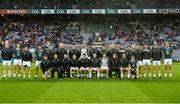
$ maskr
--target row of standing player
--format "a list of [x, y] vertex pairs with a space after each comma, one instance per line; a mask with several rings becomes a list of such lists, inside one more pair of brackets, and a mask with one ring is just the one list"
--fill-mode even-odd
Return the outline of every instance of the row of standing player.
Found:
[[[68, 58], [66, 49], [64, 47], [62, 43], [59, 46], [58, 50], [54, 52], [52, 51], [44, 52], [41, 46], [40, 45], [35, 53], [36, 55], [36, 70], [35, 77], [37, 77], [37, 73], [40, 66], [43, 71], [43, 77], [45, 78], [47, 77], [49, 72], [51, 71], [51, 77], [54, 78], [54, 72], [57, 71], [58, 73], [58, 79], [63, 78], [64, 73], [66, 68], [67, 72], [67, 77], [70, 78], [72, 77], [72, 71], [76, 70], [77, 74], [77, 77], [82, 77], [83, 73], [84, 72], [88, 72], [87, 77], [90, 78], [92, 77], [92, 72], [97, 72], [97, 78], [103, 77], [103, 73], [105, 70], [106, 78], [108, 77], [112, 78], [112, 71], [116, 72], [118, 76], [116, 77], [120, 78], [124, 78], [123, 77], [126, 72], [128, 78], [134, 77], [132, 78], [137, 78], [141, 77], [141, 66], [145, 67], [144, 68], [144, 77], [146, 77], [146, 71], [148, 68], [149, 76], [150, 78], [151, 76], [150, 66], [151, 64], [151, 59], [153, 59], [154, 71], [154, 76], [152, 77], [156, 77], [156, 71], [158, 68], [158, 76], [161, 77], [161, 74], [159, 66], [161, 62], [162, 54], [163, 52], [164, 54], [165, 75], [163, 76], [167, 77], [167, 73], [169, 70], [169, 76], [172, 77], [172, 73], [171, 69], [172, 61], [171, 57], [172, 55], [172, 50], [168, 42], [167, 42], [163, 48], [158, 45], [155, 45], [154, 48], [150, 49], [149, 48], [147, 44], [144, 45], [144, 49], [140, 49], [138, 44], [136, 48], [137, 49], [131, 49], [129, 46], [127, 50], [125, 50], [123, 45], [120, 45], [120, 49], [115, 49], [113, 45], [109, 51], [104, 50], [106, 49], [98, 50], [94, 48], [93, 46], [91, 50], [89, 50], [85, 47], [83, 47], [80, 51], [75, 47], [77, 46], [73, 45], [73, 49], [70, 50], [69, 54], [69, 58]], [[10, 71], [11, 60], [13, 57], [14, 61], [14, 79], [16, 76], [16, 71], [18, 68], [18, 77], [20, 77], [20, 69], [21, 63], [23, 66], [23, 78], [25, 78], [26, 70], [27, 68], [28, 70], [29, 78], [31, 78], [30, 74], [31, 70], [30, 71], [32, 56], [31, 52], [29, 52], [28, 47], [25, 47], [23, 51], [21, 50], [20, 45], [21, 44], [17, 44], [16, 48], [12, 50], [12, 49], [9, 48], [9, 44], [7, 40], [4, 47], [2, 51], [3, 65], [3, 78], [6, 78], [6, 68], [8, 68], [8, 76], [10, 77], [11, 76]], [[88, 54], [88, 50], [89, 52], [91, 54]]]

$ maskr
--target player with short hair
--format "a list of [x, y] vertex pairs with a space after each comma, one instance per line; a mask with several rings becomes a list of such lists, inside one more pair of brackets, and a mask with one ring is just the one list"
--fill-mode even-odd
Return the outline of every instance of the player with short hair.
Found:
[[105, 75], [107, 79], [108, 78], [109, 70], [109, 59], [106, 54], [107, 53], [104, 53], [102, 59], [100, 61], [100, 72], [101, 78], [105, 77], [103, 75], [103, 71], [105, 71]]
[[73, 54], [72, 57], [72, 59], [70, 59], [70, 77], [73, 78], [72, 72], [75, 71], [78, 79], [80, 77], [79, 70], [79, 61], [76, 54]]
[[[60, 67], [62, 63], [60, 60], [59, 58], [58, 60], [58, 56], [57, 53], [54, 53], [54, 58], [51, 64], [52, 66], [51, 74], [51, 78], [54, 79], [54, 73], [57, 72], [58, 79], [60, 80], [61, 78], [60, 73], [61, 75], [61, 68]], [[49, 63], [48, 62], [48, 64], [49, 64]]]
[[36, 60], [36, 67], [35, 78], [37, 78], [38, 74], [38, 70], [40, 66], [42, 59], [43, 61], [43, 56], [44, 52], [43, 51], [42, 46], [38, 46], [38, 48], [35, 52]]
[[44, 54], [43, 59], [41, 62], [40, 66], [42, 70], [42, 75], [43, 79], [47, 79], [48, 78], [48, 74], [51, 69], [52, 65], [51, 61], [49, 60], [48, 59], [48, 55], [46, 54]]
[[[124, 74], [127, 74], [127, 77], [130, 78], [130, 73], [128, 73], [129, 69], [129, 65], [128, 67], [129, 63], [129, 62], [127, 58], [125, 53], [123, 54], [122, 55], [122, 60], [121, 58], [119, 64], [120, 62], [120, 70], [122, 72], [117, 74], [122, 74], [121, 75], [121, 78], [124, 78]], [[117, 75], [119, 76], [120, 76], [120, 75]]]
[[169, 77], [172, 78], [172, 56], [173, 50], [170, 46], [169, 42], [165, 42], [165, 47], [163, 48], [164, 58], [165, 72], [164, 78], [165, 77], [166, 79], [167, 76], [168, 71], [169, 73]]
[[67, 51], [64, 47], [64, 44], [63, 43], [59, 43], [59, 47], [57, 51], [58, 57], [60, 59], [64, 59], [64, 55], [66, 54], [67, 56]]
[[[118, 54], [114, 53], [113, 54], [112, 58], [110, 58], [110, 63], [109, 67], [110, 65], [109, 70], [109, 77], [112, 78], [112, 72], [115, 71], [117, 73], [119, 69], [119, 65], [117, 55]], [[120, 78], [120, 76], [117, 77]]]
[[1, 56], [2, 54], [3, 64], [3, 79], [6, 79], [6, 70], [8, 70], [8, 76], [10, 79], [11, 75], [11, 65], [12, 55], [13, 51], [11, 49], [9, 45], [9, 41], [7, 39], [5, 42], [4, 49], [3, 47], [2, 52]]
[[[100, 78], [100, 69], [99, 69], [100, 68], [100, 62], [99, 59], [97, 58], [97, 54], [96, 53], [94, 53], [92, 59], [91, 59], [91, 71], [92, 71], [92, 74], [93, 72], [96, 72], [97, 75], [97, 78]], [[93, 74], [92, 75], [93, 75]]]
[[136, 47], [135, 54], [135, 58], [137, 61], [139, 74], [139, 77], [141, 77], [141, 69], [143, 64], [142, 63], [143, 53], [142, 55], [143, 52], [139, 44], [137, 44]]
[[144, 77], [146, 77], [146, 69], [148, 69], [149, 77], [150, 79], [151, 77], [151, 72], [150, 68], [151, 62], [151, 50], [149, 48], [147, 43], [145, 43], [144, 45], [143, 54], [142, 52], [143, 56], [143, 61], [144, 73]]
[[121, 59], [123, 54], [126, 54], [126, 51], [124, 47], [124, 44], [122, 44], [121, 43], [120, 48], [117, 52], [119, 60], [120, 59]]
[[67, 54], [64, 54], [64, 57], [62, 61], [61, 72], [62, 72], [60, 76], [62, 78], [66, 77], [65, 76], [65, 70], [67, 72], [66, 75], [66, 76], [69, 80], [70, 76], [70, 60]]
[[129, 63], [129, 72], [131, 76], [132, 79], [137, 78], [139, 78], [139, 73], [138, 66], [139, 68], [138, 62], [133, 55], [131, 58], [131, 61]]
[[31, 52], [29, 50], [28, 46], [25, 46], [24, 49], [22, 56], [23, 66], [23, 77], [24, 79], [26, 77], [25, 73], [26, 75], [26, 69], [28, 69], [28, 76], [30, 80], [31, 78], [31, 68], [32, 56]]
[[84, 54], [80, 60], [80, 66], [81, 66], [79, 70], [81, 79], [83, 76], [83, 72], [87, 72], [87, 78], [91, 78], [92, 76], [90, 65], [91, 65], [89, 58], [88, 59], [86, 54]]
[[21, 77], [20, 72], [20, 71], [22, 64], [22, 52], [21, 47], [19, 43], [18, 44], [17, 42], [16, 47], [13, 52], [14, 64], [14, 78], [16, 78], [16, 72], [18, 69], [18, 77], [20, 78]]
[[72, 59], [73, 59], [73, 55], [75, 54], [77, 59], [79, 59], [80, 55], [80, 51], [76, 48], [76, 44], [73, 44], [72, 48], [69, 52], [69, 58]]
[[162, 52], [160, 47], [157, 43], [156, 45], [155, 43], [154, 48], [152, 48], [152, 56], [154, 69], [154, 73], [153, 78], [156, 78], [156, 72], [158, 69], [158, 75], [160, 79], [161, 77], [161, 72], [160, 67], [162, 55]]

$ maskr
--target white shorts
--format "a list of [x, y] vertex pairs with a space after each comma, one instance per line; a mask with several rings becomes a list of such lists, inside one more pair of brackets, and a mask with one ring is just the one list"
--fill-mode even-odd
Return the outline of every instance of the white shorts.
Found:
[[10, 66], [11, 64], [11, 60], [3, 60], [3, 65], [7, 65]]
[[151, 65], [151, 60], [149, 59], [143, 59], [143, 65]]
[[109, 70], [109, 68], [107, 67], [102, 67], [99, 69], [104, 70]]
[[92, 68], [93, 71], [97, 71], [99, 69], [97, 68]]
[[84, 69], [86, 71], [90, 69], [88, 67], [84, 68], [86, 67], [81, 67], [83, 71]]
[[153, 65], [155, 66], [156, 65], [160, 65], [162, 63], [159, 61], [153, 61]]
[[172, 59], [164, 59], [164, 65], [172, 65]]
[[40, 65], [42, 61], [36, 61], [36, 67], [40, 66]]
[[78, 67], [73, 67], [69, 68], [72, 70], [78, 70]]
[[138, 61], [137, 65], [142, 66], [142, 64], [143, 66], [142, 61]]
[[29, 61], [23, 61], [23, 66], [27, 66], [30, 67], [31, 66], [31, 62]]
[[14, 65], [22, 65], [22, 60], [20, 59], [14, 59]]

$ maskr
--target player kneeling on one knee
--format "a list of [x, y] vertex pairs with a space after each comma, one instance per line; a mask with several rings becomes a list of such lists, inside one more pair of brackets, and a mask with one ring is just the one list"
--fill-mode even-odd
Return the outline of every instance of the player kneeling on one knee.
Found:
[[76, 54], [73, 54], [72, 59], [70, 59], [70, 77], [73, 78], [73, 71], [75, 71], [77, 76], [76, 75], [77, 78], [80, 77], [79, 70], [79, 60], [77, 58]]
[[[127, 57], [126, 59], [126, 54], [122, 54], [122, 59], [120, 59], [120, 68], [121, 74], [121, 78], [124, 78], [124, 74], [127, 75], [128, 78], [130, 78], [129, 68], [128, 64], [129, 65]], [[120, 73], [119, 72], [119, 74], [120, 74]]]
[[42, 75], [43, 78], [46, 79], [48, 78], [49, 71], [51, 71], [51, 65], [52, 67], [51, 62], [52, 61], [48, 60], [48, 56], [45, 54], [41, 63]]
[[97, 59], [97, 54], [95, 53], [94, 52], [93, 57], [91, 60], [91, 70], [92, 72], [91, 72], [93, 76], [93, 72], [95, 72], [96, 72], [97, 76], [97, 78], [100, 78], [100, 68], [99, 70], [100, 66], [100, 62], [98, 58]]
[[58, 79], [61, 79], [61, 71], [60, 67], [62, 63], [60, 60], [59, 58], [58, 60], [58, 56], [57, 53], [54, 53], [54, 58], [52, 62], [52, 67], [51, 74], [51, 78], [54, 79], [54, 74], [57, 70]]
[[105, 75], [107, 79], [108, 78], [109, 70], [109, 59], [106, 55], [106, 52], [105, 54], [104, 52], [103, 57], [100, 61], [101, 62], [100, 65], [100, 70], [101, 78], [105, 77], [104, 76], [103, 74], [104, 74], [103, 72], [105, 71]]
[[129, 63], [129, 70], [130, 76], [133, 80], [135, 78], [139, 78], [139, 72], [138, 68], [139, 66], [138, 65], [138, 61], [136, 61], [134, 55], [133, 57], [132, 55], [131, 60]]
[[80, 64], [81, 66], [79, 70], [81, 79], [83, 76], [83, 72], [86, 72], [87, 74], [87, 78], [91, 78], [92, 76], [90, 66], [90, 60], [86, 57], [85, 53], [80, 61]]
[[23, 78], [27, 77], [26, 76], [25, 73], [26, 75], [26, 69], [28, 69], [28, 74], [30, 79], [31, 77], [31, 68], [32, 56], [31, 52], [29, 50], [28, 46], [25, 46], [22, 57], [23, 63]]

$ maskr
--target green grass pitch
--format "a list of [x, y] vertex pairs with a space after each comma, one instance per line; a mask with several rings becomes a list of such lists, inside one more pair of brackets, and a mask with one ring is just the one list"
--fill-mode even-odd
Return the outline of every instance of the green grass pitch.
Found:
[[[24, 79], [5, 79], [7, 80], [0, 79], [0, 103], [56, 103], [112, 103], [180, 103], [180, 63], [173, 63], [173, 79], [166, 78], [168, 79], [161, 78], [163, 79], [145, 79], [131, 80], [123, 79], [125, 80], [109, 79], [104, 80], [90, 79], [73, 79], [67, 80], [69, 79], [59, 80], [42, 80], [41, 78], [37, 79], [30, 79], [32, 80], [27, 79], [23, 80]], [[34, 72], [35, 67], [32, 67], [32, 76]], [[161, 66], [161, 69], [164, 70], [164, 66]], [[1, 76], [3, 71], [0, 71]], [[2, 65], [1, 68], [2, 70]]]

